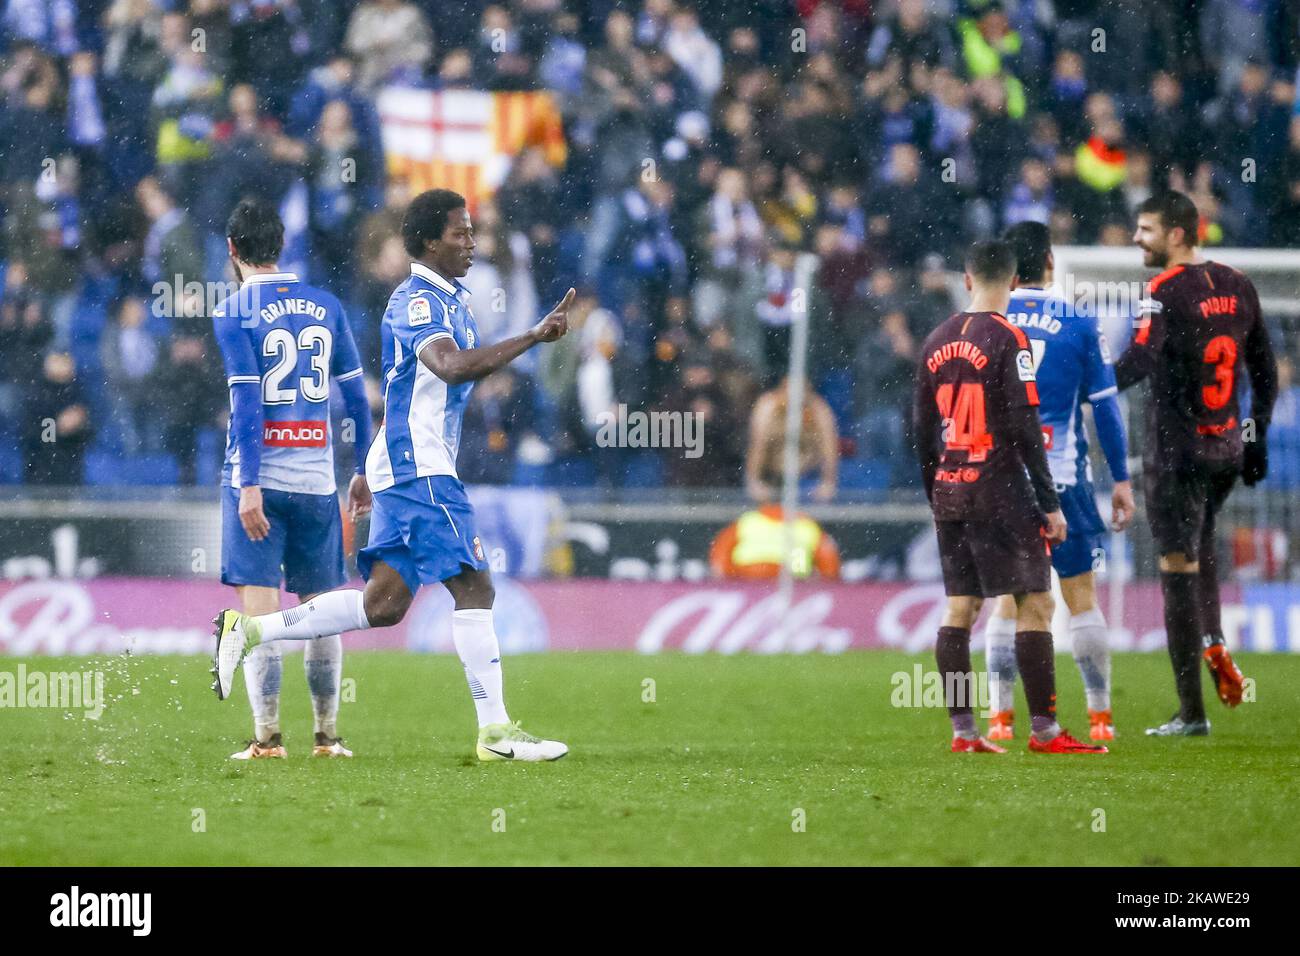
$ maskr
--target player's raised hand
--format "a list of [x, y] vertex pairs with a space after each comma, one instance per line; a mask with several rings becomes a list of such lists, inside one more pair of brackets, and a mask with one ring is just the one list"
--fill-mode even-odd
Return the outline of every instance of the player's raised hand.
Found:
[[1112, 495], [1112, 516], [1111, 527], [1115, 532], [1123, 531], [1131, 522], [1135, 514], [1135, 504], [1130, 480], [1116, 483]]
[[1063, 543], [1067, 535], [1067, 524], [1062, 512], [1058, 509], [1046, 516], [1046, 524], [1045, 535], [1049, 543], [1056, 544]]
[[553, 342], [564, 336], [568, 329], [568, 310], [576, 294], [576, 289], [570, 288], [562, 299], [533, 329], [539, 342]]
[[269, 524], [264, 511], [262, 493], [260, 486], [243, 486], [240, 490], [238, 513], [241, 523], [249, 539], [256, 542], [265, 539], [269, 533]]
[[350, 519], [354, 521], [371, 511], [373, 502], [373, 497], [368, 485], [366, 477], [361, 474], [356, 474], [351, 480], [348, 491], [348, 512]]

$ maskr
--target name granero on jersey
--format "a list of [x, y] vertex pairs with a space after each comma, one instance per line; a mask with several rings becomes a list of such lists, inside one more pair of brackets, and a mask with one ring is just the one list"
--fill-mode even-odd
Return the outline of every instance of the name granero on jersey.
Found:
[[959, 340], [946, 343], [935, 349], [927, 360], [926, 366], [930, 373], [935, 373], [940, 366], [953, 359], [963, 359], [970, 362], [978, 371], [982, 369], [988, 364], [988, 358], [976, 344], [967, 340]]
[[276, 301], [261, 309], [259, 314], [264, 321], [270, 323], [283, 315], [296, 314], [305, 314], [323, 322], [326, 318], [326, 311], [325, 307], [311, 300], [304, 298], [287, 298]]

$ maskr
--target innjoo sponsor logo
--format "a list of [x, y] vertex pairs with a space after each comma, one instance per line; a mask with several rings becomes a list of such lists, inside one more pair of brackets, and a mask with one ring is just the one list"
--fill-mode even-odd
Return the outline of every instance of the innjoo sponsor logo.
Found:
[[50, 925], [56, 927], [130, 927], [134, 936], [148, 936], [151, 931], [151, 893], [82, 893], [77, 885], [73, 885], [69, 893], [56, 893], [51, 898]]
[[324, 421], [282, 421], [280, 422], [265, 422], [264, 427], [264, 444], [268, 446], [289, 447], [326, 447], [329, 432]]
[[104, 675], [102, 671], [68, 672], [28, 671], [25, 664], [19, 663], [16, 672], [0, 671], [0, 708], [52, 708], [72, 711], [81, 710], [87, 719], [98, 720], [102, 714], [105, 706], [104, 691]]

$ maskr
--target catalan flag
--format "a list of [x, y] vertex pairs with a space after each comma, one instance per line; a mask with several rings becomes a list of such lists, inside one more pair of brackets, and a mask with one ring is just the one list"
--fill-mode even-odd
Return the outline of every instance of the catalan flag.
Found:
[[383, 90], [377, 99], [388, 177], [407, 182], [414, 193], [437, 187], [451, 189], [464, 195], [472, 207], [492, 195], [505, 179], [514, 157], [525, 148], [539, 147], [552, 165], [560, 167], [568, 157], [559, 111], [548, 92], [488, 92], [461, 90], [441, 91], [392, 87]]

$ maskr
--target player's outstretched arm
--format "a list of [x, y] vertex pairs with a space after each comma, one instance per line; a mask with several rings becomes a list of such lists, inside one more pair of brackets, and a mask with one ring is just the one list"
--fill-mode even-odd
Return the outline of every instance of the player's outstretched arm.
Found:
[[420, 359], [430, 371], [449, 384], [455, 385], [479, 380], [502, 368], [537, 344], [556, 341], [566, 334], [568, 310], [577, 292], [571, 287], [556, 307], [527, 332], [486, 347], [461, 350], [450, 337], [443, 336], [430, 342], [420, 353]]

